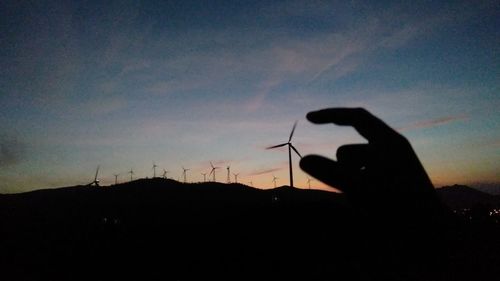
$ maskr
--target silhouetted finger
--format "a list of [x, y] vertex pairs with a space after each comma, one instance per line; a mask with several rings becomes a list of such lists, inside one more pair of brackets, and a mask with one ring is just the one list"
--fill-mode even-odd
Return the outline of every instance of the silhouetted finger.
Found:
[[337, 153], [337, 161], [343, 166], [350, 169], [360, 169], [365, 166], [371, 161], [373, 154], [373, 149], [371, 145], [367, 144], [352, 144], [348, 145], [344, 145], [338, 148]]
[[353, 178], [350, 172], [346, 170], [340, 165], [336, 162], [330, 159], [321, 156], [313, 155], [309, 155], [302, 158], [300, 162], [300, 167], [306, 172], [317, 179], [333, 187], [337, 188], [342, 191], [346, 191], [350, 188], [348, 187], [353, 185]]
[[371, 142], [382, 142], [389, 139], [400, 136], [397, 132], [390, 127], [381, 120], [362, 108], [331, 108], [310, 112], [307, 115], [307, 119], [313, 123], [319, 124], [332, 123], [345, 126], [352, 126], [364, 137]]

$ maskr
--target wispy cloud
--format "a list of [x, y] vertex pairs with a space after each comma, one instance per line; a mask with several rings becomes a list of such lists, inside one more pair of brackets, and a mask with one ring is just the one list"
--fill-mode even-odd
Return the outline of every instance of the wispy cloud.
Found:
[[444, 125], [452, 122], [469, 119], [469, 115], [457, 115], [455, 116], [448, 116], [434, 119], [418, 121], [418, 122], [402, 127], [397, 128], [395, 129], [401, 132], [417, 129], [427, 128]]
[[[238, 93], [246, 110], [252, 112], [262, 107], [269, 95], [285, 83], [290, 82], [306, 85], [324, 78], [334, 80], [354, 72], [363, 64], [366, 55], [379, 48], [394, 48], [402, 46], [426, 32], [430, 32], [440, 17], [420, 18], [400, 16], [398, 4], [388, 8], [388, 13], [370, 13], [364, 21], [342, 22], [344, 27], [327, 28], [297, 37], [290, 33], [274, 30], [209, 27], [188, 29], [179, 34], [159, 31], [151, 27], [161, 24], [154, 18], [143, 20], [137, 6], [113, 10], [111, 4], [110, 14], [96, 15], [97, 33], [89, 38], [80, 38], [81, 42], [106, 38], [98, 47], [90, 51], [90, 62], [82, 54], [77, 35], [78, 28], [85, 28], [72, 21], [74, 11], [69, 7], [62, 6], [61, 16], [54, 26], [44, 27], [44, 17], [37, 18], [39, 31], [31, 40], [23, 40], [33, 45], [22, 47], [15, 69], [34, 79], [24, 79], [35, 83], [21, 85], [23, 94], [28, 93], [41, 97], [40, 102], [51, 103], [56, 99], [46, 98], [51, 95], [66, 96], [70, 93], [75, 93], [81, 74], [90, 71], [97, 73], [117, 69], [113, 77], [106, 77], [107, 89], [117, 92], [125, 90], [131, 91], [115, 85], [146, 78], [144, 84], [134, 86], [135, 95], [146, 93], [155, 94], [183, 91], [204, 90], [208, 92], [220, 92], [240, 89], [241, 77], [245, 77], [249, 85], [248, 93]], [[342, 12], [356, 13], [356, 7], [337, 3], [292, 1], [286, 4], [267, 4], [257, 10], [260, 18], [268, 23], [285, 22], [297, 17], [313, 18], [322, 21]], [[37, 63], [45, 68], [42, 73], [28, 73]], [[64, 38], [64, 44], [53, 38]]]
[[285, 169], [282, 167], [278, 168], [271, 168], [256, 170], [249, 173], [248, 176], [256, 176], [261, 175], [268, 174], [279, 171]]
[[215, 167], [224, 168], [228, 165], [230, 165], [231, 161], [232, 160], [212, 160], [214, 161], [207, 160], [209, 161], [204, 161], [198, 164], [199, 167], [208, 168], [212, 167], [211, 166], [210, 164], [213, 164]]
[[[364, 63], [366, 56], [378, 48], [393, 48], [403, 45], [422, 33], [421, 23], [410, 22], [395, 28], [387, 22], [372, 20], [348, 30], [337, 29], [309, 34], [306, 40], [283, 35], [273, 37], [256, 31], [227, 29], [188, 30], [179, 40], [191, 46], [206, 46], [189, 52], [189, 56], [179, 50], [185, 48], [167, 34], [160, 34], [154, 39], [133, 33], [141, 40], [134, 40], [143, 44], [143, 48], [150, 51], [132, 59], [126, 58], [124, 50], [130, 43], [130, 38], [115, 41], [111, 49], [116, 53], [107, 60], [110, 65], [122, 65], [122, 73], [113, 79], [124, 82], [144, 79], [146, 81], [138, 92], [157, 94], [168, 94], [191, 91], [203, 91], [210, 95], [238, 91], [238, 95], [228, 95], [228, 98], [237, 98], [243, 102], [242, 107], [248, 112], [254, 112], [263, 106], [270, 94], [281, 91], [282, 86], [291, 83], [304, 86], [322, 79], [334, 80], [354, 72]], [[159, 53], [177, 49], [165, 58], [153, 60]], [[246, 90], [242, 91], [241, 77], [245, 77]], [[251, 44], [256, 48], [242, 48]], [[164, 46], [157, 49], [150, 46]], [[256, 44], [260, 39], [264, 44]], [[211, 42], [208, 38], [214, 38]]]

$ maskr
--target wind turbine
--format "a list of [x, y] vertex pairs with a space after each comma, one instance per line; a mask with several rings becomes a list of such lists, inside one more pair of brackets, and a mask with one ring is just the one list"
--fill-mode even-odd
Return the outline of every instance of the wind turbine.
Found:
[[200, 173], [203, 175], [204, 181], [205, 183], [206, 181], [206, 177], [207, 173]]
[[310, 182], [314, 180], [308, 177], [307, 178], [308, 188], [311, 189], [311, 187]]
[[117, 185], [118, 181], [117, 182], [118, 176], [121, 174], [114, 174], [115, 180], [115, 185]]
[[133, 175], [134, 173], [132, 168], [128, 173], [130, 174], [130, 181], [134, 180], [133, 179]]
[[212, 168], [211, 172], [210, 172], [209, 176], [213, 174], [213, 182], [217, 181], [216, 180], [215, 172], [217, 168], [218, 169], [221, 167], [215, 167], [211, 161], [210, 164]]
[[268, 149], [272, 149], [285, 146], [288, 146], [289, 162], [290, 183], [290, 185], [292, 188], [294, 187], [293, 182], [292, 160], [292, 155], [291, 150], [293, 149], [301, 159], [302, 157], [295, 147], [292, 145], [291, 140], [293, 136], [295, 129], [297, 125], [297, 120], [294, 124], [288, 140], [288, 142], [281, 144], [269, 147], [266, 148]]
[[235, 183], [238, 183], [238, 177], [239, 173], [234, 174], [233, 172], [233, 174], [235, 178]]
[[252, 188], [253, 186], [253, 182], [251, 180], [249, 183]]
[[187, 179], [187, 171], [191, 170], [189, 169], [185, 169], [187, 168], [182, 167], [183, 171], [183, 179], [185, 184], [187, 181], [186, 177]]
[[230, 165], [228, 165], [227, 168], [227, 182], [228, 184], [231, 183], [230, 176]]
[[279, 177], [277, 177], [273, 175], [273, 180], [272, 181], [274, 184], [274, 188], [278, 187], [276, 186], [276, 182], [278, 178]]
[[163, 168], [164, 173], [163, 171], [163, 178], [165, 179], [169, 178], [167, 176], [169, 171], [168, 171], [164, 169]]
[[154, 174], [153, 173], [153, 178], [157, 177], [156, 176], [156, 167], [158, 167], [153, 161], [153, 166], [152, 167]]
[[91, 183], [88, 184], [88, 186], [94, 186], [99, 187], [99, 180], [97, 179], [100, 166], [98, 164], [96, 171], [94, 179]]

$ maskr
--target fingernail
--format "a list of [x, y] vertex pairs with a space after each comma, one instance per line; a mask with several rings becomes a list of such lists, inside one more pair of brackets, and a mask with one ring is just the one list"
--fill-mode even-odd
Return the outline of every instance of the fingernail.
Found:
[[312, 112], [308, 112], [306, 116], [306, 117], [309, 121], [313, 121], [311, 120], [314, 119], [314, 116], [316, 112], [317, 111], [310, 111]]

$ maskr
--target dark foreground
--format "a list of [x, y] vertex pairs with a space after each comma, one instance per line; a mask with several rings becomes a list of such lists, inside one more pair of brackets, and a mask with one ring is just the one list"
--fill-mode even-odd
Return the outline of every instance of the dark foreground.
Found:
[[154, 179], [137, 181], [109, 188], [76, 187], [0, 196], [0, 279], [5, 280], [289, 280], [498, 280], [500, 272], [500, 231], [498, 225], [488, 220], [468, 221], [454, 215], [422, 222], [400, 216], [391, 221], [355, 212], [342, 195], [319, 191], [290, 189], [286, 187], [264, 191], [243, 186], [212, 183], [184, 185], [171, 180]]

